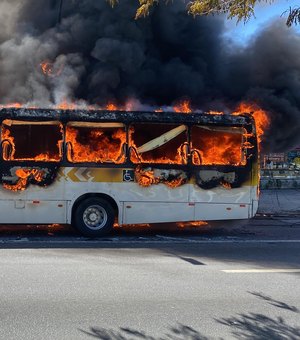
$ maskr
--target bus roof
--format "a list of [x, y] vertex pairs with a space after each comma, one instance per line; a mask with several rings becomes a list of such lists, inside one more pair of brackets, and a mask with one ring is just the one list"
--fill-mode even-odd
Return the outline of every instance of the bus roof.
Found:
[[85, 122], [110, 122], [133, 123], [164, 123], [185, 124], [224, 125], [238, 126], [253, 125], [254, 121], [252, 116], [247, 113], [236, 115], [225, 114], [195, 113], [160, 112], [128, 111], [116, 111], [80, 109], [70, 110], [31, 108], [2, 108], [0, 111], [1, 122], [6, 119], [29, 121], [53, 121], [68, 122], [72, 121]]

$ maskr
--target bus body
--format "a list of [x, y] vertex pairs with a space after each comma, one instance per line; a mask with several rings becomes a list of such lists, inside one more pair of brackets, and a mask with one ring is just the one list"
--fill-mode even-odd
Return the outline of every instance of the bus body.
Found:
[[254, 120], [248, 115], [219, 115], [200, 113], [137, 112], [23, 109], [1, 109], [1, 152], [0, 223], [15, 224], [42, 224], [63, 223], [73, 224], [86, 236], [99, 236], [111, 230], [115, 217], [120, 225], [124, 224], [247, 219], [255, 216], [258, 206], [258, 154]]

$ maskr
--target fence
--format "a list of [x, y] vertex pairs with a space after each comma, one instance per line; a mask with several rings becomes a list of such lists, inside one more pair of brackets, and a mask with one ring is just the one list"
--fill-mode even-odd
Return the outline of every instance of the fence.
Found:
[[292, 189], [299, 188], [300, 190], [300, 171], [298, 170], [280, 169], [262, 169], [261, 172], [260, 185], [261, 189]]

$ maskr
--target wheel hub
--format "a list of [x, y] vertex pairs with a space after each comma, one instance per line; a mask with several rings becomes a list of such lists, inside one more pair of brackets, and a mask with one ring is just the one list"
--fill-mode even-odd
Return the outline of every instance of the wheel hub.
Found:
[[84, 211], [83, 216], [83, 220], [86, 226], [91, 229], [94, 230], [98, 230], [104, 227], [107, 221], [108, 217], [106, 210], [102, 207], [97, 205], [92, 205], [94, 206], [90, 206]]

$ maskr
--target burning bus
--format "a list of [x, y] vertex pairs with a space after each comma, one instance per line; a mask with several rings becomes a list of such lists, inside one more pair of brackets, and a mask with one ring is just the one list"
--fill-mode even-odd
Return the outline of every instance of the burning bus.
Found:
[[66, 110], [11, 108], [2, 108], [1, 113], [1, 154], [0, 223], [19, 224], [50, 224], [54, 223], [71, 224], [83, 234], [89, 237], [99, 237], [111, 231], [115, 220], [121, 225], [126, 224], [247, 219], [255, 215], [258, 205], [258, 147], [254, 119], [248, 114], [222, 115], [205, 113], [113, 111], [103, 110]]

